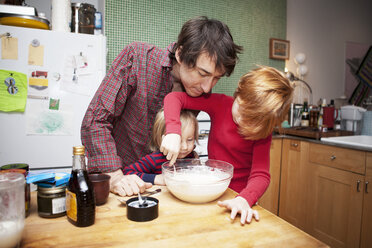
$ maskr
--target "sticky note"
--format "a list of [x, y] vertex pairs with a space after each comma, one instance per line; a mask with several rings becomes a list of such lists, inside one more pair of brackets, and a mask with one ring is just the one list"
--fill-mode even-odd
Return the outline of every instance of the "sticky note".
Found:
[[29, 49], [28, 64], [30, 65], [34, 65], [43, 66], [44, 52], [44, 46], [38, 45], [40, 46], [35, 47], [31, 45], [29, 45]]
[[4, 59], [8, 59], [17, 60], [18, 58], [18, 39], [13, 37], [2, 37], [1, 40], [1, 54], [2, 54], [1, 58]]

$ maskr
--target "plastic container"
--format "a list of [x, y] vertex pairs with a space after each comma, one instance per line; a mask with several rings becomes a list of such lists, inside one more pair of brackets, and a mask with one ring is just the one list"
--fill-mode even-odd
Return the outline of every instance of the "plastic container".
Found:
[[356, 106], [352, 105], [348, 105], [346, 106], [342, 106], [341, 109], [341, 118], [344, 120], [361, 120], [363, 116], [363, 114], [366, 110], [366, 109]]

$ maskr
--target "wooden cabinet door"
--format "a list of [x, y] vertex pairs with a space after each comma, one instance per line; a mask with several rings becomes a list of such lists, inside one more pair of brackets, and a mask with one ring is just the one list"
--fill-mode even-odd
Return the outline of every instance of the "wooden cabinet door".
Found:
[[271, 176], [270, 184], [268, 188], [264, 194], [259, 200], [259, 205], [276, 215], [278, 215], [279, 193], [280, 174], [281, 166], [282, 143], [282, 138], [278, 139], [273, 139], [271, 144], [270, 153], [270, 178]]
[[372, 153], [367, 153], [366, 160], [366, 174], [364, 188], [364, 197], [363, 206], [362, 223], [361, 244], [361, 248], [368, 248], [372, 247]]
[[280, 217], [299, 228], [302, 229], [305, 223], [305, 214], [304, 212], [305, 204], [304, 192], [306, 189], [304, 189], [306, 176], [304, 165], [307, 154], [308, 143], [303, 141], [287, 139], [283, 140], [282, 164], [280, 188], [279, 213]]
[[315, 237], [326, 243], [332, 247], [359, 247], [363, 197], [363, 188], [364, 176], [362, 175], [317, 164], [309, 163], [308, 165], [311, 169], [309, 174], [310, 180], [313, 184], [310, 187], [308, 198], [309, 199], [308, 218], [308, 225], [306, 225], [305, 230]]

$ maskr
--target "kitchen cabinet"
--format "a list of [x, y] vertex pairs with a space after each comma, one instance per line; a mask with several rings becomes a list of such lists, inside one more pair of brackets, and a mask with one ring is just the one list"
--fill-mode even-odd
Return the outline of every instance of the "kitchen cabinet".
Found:
[[279, 211], [279, 216], [297, 227], [303, 229], [306, 216], [305, 206], [306, 208], [306, 193], [307, 189], [305, 186], [306, 176], [307, 178], [305, 167], [308, 143], [300, 140], [285, 139], [283, 140], [281, 178], [280, 188]]
[[279, 216], [290, 223], [322, 241], [333, 247], [359, 247], [363, 248], [372, 247], [372, 162], [372, 152], [343, 148], [333, 145], [328, 145], [299, 139], [283, 138], [282, 143], [281, 166], [279, 188]]
[[259, 200], [259, 205], [271, 212], [278, 215], [279, 193], [279, 189], [281, 169], [281, 165], [282, 143], [283, 138], [272, 139], [270, 150], [270, 184], [268, 188], [264, 194]]
[[363, 201], [363, 186], [365, 166], [365, 152], [318, 144], [310, 144], [309, 149], [309, 161], [308, 165], [310, 173], [308, 174], [311, 183], [308, 197], [309, 211], [305, 229], [306, 231], [322, 240], [333, 247], [359, 247]]
[[372, 230], [372, 184], [371, 186], [372, 180], [372, 152], [366, 154], [366, 173], [364, 185], [364, 197], [363, 206], [362, 223], [361, 244], [360, 248], [367, 248], [372, 247], [372, 234], [371, 236]]

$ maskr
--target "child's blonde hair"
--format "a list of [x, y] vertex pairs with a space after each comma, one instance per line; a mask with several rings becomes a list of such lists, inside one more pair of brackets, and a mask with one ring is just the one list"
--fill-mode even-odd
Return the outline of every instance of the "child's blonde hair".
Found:
[[289, 109], [294, 89], [289, 81], [284, 75], [283, 73], [271, 67], [261, 66], [244, 75], [241, 77], [237, 88], [234, 94], [235, 98], [239, 97], [239, 112], [241, 116], [241, 123], [245, 123], [239, 126], [239, 133], [246, 139], [250, 139], [255, 140], [264, 138], [271, 134], [275, 126], [280, 124], [285, 118]]
[[[152, 137], [150, 142], [149, 147], [152, 151], [156, 151], [160, 149], [161, 144], [162, 140], [162, 137], [165, 133], [166, 124], [165, 126], [164, 108], [160, 109], [155, 118], [155, 119], [152, 131]], [[194, 126], [194, 137], [196, 142], [198, 142], [199, 129], [198, 128], [198, 122], [193, 112], [189, 110], [182, 110], [180, 114], [181, 128], [183, 129], [185, 126], [192, 125]]]

